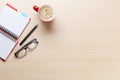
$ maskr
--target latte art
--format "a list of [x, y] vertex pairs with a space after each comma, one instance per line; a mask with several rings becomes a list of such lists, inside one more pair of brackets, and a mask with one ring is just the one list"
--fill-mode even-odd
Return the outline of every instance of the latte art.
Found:
[[53, 19], [55, 15], [52, 8], [50, 6], [46, 5], [45, 5], [43, 6], [42, 6], [38, 12], [38, 15], [41, 20], [45, 21], [49, 21], [53, 20]]

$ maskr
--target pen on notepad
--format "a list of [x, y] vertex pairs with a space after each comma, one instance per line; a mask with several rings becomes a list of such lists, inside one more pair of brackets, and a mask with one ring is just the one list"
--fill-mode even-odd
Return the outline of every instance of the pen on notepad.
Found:
[[27, 39], [35, 30], [38, 26], [37, 24], [34, 28], [33, 26], [33, 28], [26, 36], [20, 43], [19, 45], [21, 46]]

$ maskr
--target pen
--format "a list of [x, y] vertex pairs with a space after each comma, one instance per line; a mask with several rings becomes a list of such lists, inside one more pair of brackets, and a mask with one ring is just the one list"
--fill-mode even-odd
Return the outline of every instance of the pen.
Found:
[[21, 46], [27, 39], [35, 30], [38, 26], [37, 24], [34, 28], [33, 26], [33, 28], [26, 36], [20, 43], [19, 45]]

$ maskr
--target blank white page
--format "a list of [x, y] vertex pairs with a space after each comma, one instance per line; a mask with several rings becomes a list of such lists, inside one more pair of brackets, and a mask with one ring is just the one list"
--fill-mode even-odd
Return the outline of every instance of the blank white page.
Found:
[[4, 27], [8, 29], [8, 30], [12, 32], [16, 35], [18, 36], [16, 37], [19, 37], [26, 26], [29, 21], [29, 17], [25, 16], [18, 12], [6, 5], [3, 9], [1, 13], [0, 14], [0, 24]]
[[12, 50], [15, 46], [17, 42], [14, 41], [1, 33], [0, 34], [0, 57], [5, 60], [6, 60], [6, 59], [9, 55]]

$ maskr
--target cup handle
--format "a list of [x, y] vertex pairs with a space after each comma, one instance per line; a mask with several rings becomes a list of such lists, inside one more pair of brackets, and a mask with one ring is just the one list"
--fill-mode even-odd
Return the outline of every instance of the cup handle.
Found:
[[34, 5], [33, 8], [37, 13], [39, 9], [39, 7], [35, 5]]

